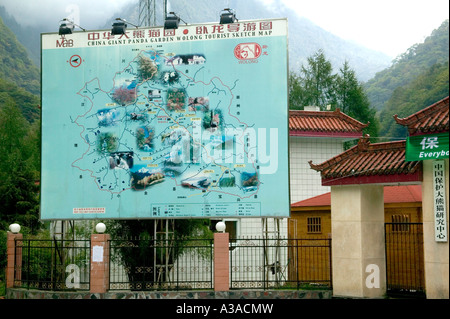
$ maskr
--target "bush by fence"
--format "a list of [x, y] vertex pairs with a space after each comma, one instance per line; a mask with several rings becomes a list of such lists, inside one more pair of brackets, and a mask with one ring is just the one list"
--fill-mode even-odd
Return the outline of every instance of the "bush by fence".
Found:
[[51, 290], [55, 291], [64, 290], [89, 290], [90, 247], [90, 240], [64, 240], [20, 239], [15, 241], [15, 251], [16, 261], [20, 258], [22, 262], [16, 263], [15, 270], [15, 282], [13, 286], [30, 289]]

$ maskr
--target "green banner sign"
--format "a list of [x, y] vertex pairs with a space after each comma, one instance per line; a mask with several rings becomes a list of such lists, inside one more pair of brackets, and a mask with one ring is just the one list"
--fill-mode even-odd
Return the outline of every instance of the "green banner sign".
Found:
[[411, 136], [407, 138], [406, 145], [406, 161], [416, 161], [434, 159], [442, 159], [449, 158], [449, 133], [432, 134], [417, 136]]

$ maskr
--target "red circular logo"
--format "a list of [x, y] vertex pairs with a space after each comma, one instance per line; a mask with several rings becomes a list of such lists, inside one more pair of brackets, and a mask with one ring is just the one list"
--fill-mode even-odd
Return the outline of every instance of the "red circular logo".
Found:
[[241, 43], [236, 46], [234, 50], [234, 54], [237, 59], [242, 60], [247, 60], [256, 59], [261, 56], [262, 50], [261, 46], [257, 43]]

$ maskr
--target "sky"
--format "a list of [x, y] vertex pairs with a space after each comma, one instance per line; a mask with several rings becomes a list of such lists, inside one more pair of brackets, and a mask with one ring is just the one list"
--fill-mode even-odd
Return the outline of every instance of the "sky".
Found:
[[[414, 44], [423, 42], [425, 38], [441, 25], [444, 20], [449, 19], [449, 0], [443, 0], [313, 0], [280, 0], [300, 15], [307, 18], [322, 28], [344, 39], [353, 41], [371, 49], [383, 52], [393, 57], [403, 53]], [[263, 0], [268, 3], [274, 0]]]
[[[416, 43], [421, 43], [435, 29], [439, 27], [444, 20], [449, 18], [449, 0], [323, 0], [259, 0], [269, 5], [273, 5], [280, 1], [297, 12], [301, 16], [308, 19], [322, 28], [344, 39], [356, 42], [368, 48], [383, 52], [394, 58]], [[96, 21], [101, 21], [103, 26], [105, 21], [119, 11], [123, 5], [135, 0], [0, 0], [0, 5], [5, 6], [7, 10], [20, 23], [24, 25], [36, 25], [37, 21], [47, 21], [56, 20], [57, 24], [61, 18], [71, 15], [78, 19], [80, 25], [87, 29], [94, 29], [99, 27]]]

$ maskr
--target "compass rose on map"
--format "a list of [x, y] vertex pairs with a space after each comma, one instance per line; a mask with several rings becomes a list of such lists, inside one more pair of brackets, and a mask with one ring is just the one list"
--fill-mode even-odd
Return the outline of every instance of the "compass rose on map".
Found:
[[83, 61], [81, 57], [78, 55], [72, 55], [68, 61], [67, 61], [72, 67], [76, 68], [80, 66]]

